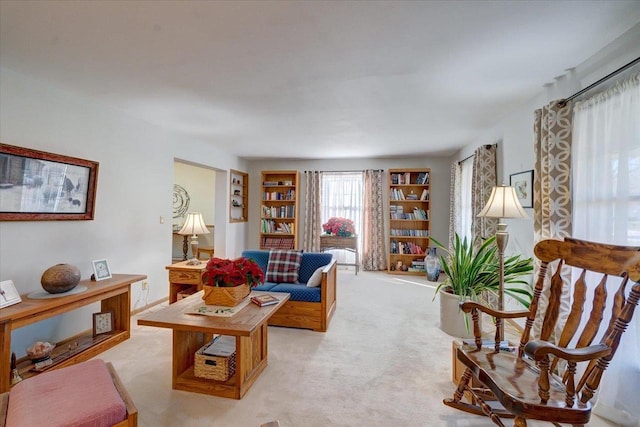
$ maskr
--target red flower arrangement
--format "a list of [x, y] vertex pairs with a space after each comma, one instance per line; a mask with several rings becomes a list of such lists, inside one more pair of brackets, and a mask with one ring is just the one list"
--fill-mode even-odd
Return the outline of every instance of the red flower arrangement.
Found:
[[325, 233], [345, 237], [349, 237], [355, 234], [355, 228], [354, 223], [351, 219], [339, 217], [333, 217], [328, 220], [328, 222], [322, 225], [322, 227]]
[[241, 256], [240, 258], [233, 260], [217, 258], [212, 258], [207, 262], [206, 269], [203, 273], [203, 282], [209, 286], [220, 287], [235, 287], [246, 283], [250, 287], [255, 287], [264, 282], [264, 273], [255, 261]]

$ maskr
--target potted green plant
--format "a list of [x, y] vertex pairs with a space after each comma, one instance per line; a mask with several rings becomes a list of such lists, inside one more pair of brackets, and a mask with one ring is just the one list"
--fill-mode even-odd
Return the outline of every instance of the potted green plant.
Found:
[[[440, 256], [440, 263], [447, 278], [436, 287], [436, 295], [440, 296], [441, 320], [440, 325], [441, 329], [451, 335], [463, 337], [470, 337], [468, 316], [463, 316], [458, 307], [460, 301], [471, 300], [487, 303], [489, 295], [498, 296], [499, 286], [499, 259], [495, 242], [495, 236], [486, 239], [475, 249], [478, 240], [462, 238], [456, 233], [451, 252], [434, 238], [430, 239], [447, 254]], [[531, 274], [533, 270], [532, 258], [523, 258], [519, 255], [505, 257], [504, 264], [504, 293], [528, 308], [532, 298], [532, 292], [531, 285], [525, 277]]]

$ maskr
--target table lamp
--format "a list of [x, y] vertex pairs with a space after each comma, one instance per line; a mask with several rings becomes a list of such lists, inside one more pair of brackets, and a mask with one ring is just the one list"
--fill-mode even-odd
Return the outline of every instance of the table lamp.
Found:
[[191, 235], [190, 247], [191, 245], [192, 258], [186, 263], [189, 265], [197, 265], [201, 262], [197, 259], [198, 239], [198, 235], [203, 234], [208, 234], [209, 232], [205, 224], [201, 213], [197, 212], [188, 213], [184, 224], [178, 233], [181, 235]]

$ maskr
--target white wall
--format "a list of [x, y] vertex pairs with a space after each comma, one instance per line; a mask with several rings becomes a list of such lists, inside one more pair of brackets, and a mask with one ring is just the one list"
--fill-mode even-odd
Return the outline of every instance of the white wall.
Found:
[[[0, 222], [0, 280], [13, 280], [19, 292], [23, 294], [41, 290], [40, 277], [44, 270], [57, 263], [70, 263], [80, 268], [84, 280], [91, 275], [91, 260], [107, 258], [113, 273], [138, 273], [147, 275], [150, 288], [148, 296], [142, 293], [140, 282], [133, 285], [132, 308], [168, 297], [168, 282], [165, 267], [171, 260], [172, 220], [172, 198], [175, 158], [226, 171], [230, 168], [244, 170], [245, 163], [223, 151], [201, 142], [184, 138], [107, 108], [86, 97], [80, 96], [2, 68], [0, 80], [0, 140], [4, 143], [92, 160], [100, 162], [97, 184], [95, 220], [91, 221], [60, 221]], [[83, 310], [22, 329], [13, 334], [12, 349], [20, 356], [35, 339], [60, 340], [78, 332], [91, 328], [91, 316], [85, 313], [99, 310], [93, 306]], [[223, 244], [216, 249], [220, 256], [239, 254], [246, 245], [246, 223], [230, 224], [224, 220], [225, 225], [216, 231]], [[216, 205], [216, 217], [228, 211], [228, 197], [224, 197], [224, 202]], [[216, 191], [227, 192], [228, 182], [226, 178], [216, 180]]]
[[[172, 224], [180, 228], [184, 223], [187, 212], [200, 212], [210, 232], [211, 233], [198, 236], [199, 247], [214, 247], [215, 227], [216, 222], [215, 211], [216, 197], [219, 197], [222, 203], [226, 198], [226, 193], [216, 195], [215, 190], [215, 183], [217, 172], [212, 169], [176, 161], [174, 164], [174, 183], [183, 187], [187, 192], [189, 196], [189, 206], [185, 215], [177, 218], [172, 218]], [[183, 236], [179, 235], [173, 235], [172, 250], [172, 258], [182, 259], [183, 255]], [[187, 256], [191, 257], [190, 248]], [[224, 222], [220, 225], [224, 227]]]
[[[479, 145], [498, 142], [497, 152], [498, 164], [498, 183], [509, 183], [509, 175], [522, 171], [534, 169], [534, 142], [533, 129], [534, 111], [554, 100], [568, 97], [636, 58], [640, 57], [640, 23], [597, 54], [560, 77], [541, 90], [540, 94], [517, 108], [470, 144], [465, 147], [454, 156], [455, 161], [470, 156]], [[531, 218], [526, 220], [506, 220], [510, 237], [507, 253], [518, 253], [533, 257], [533, 209], [525, 209]]]
[[336, 171], [345, 170], [384, 169], [385, 173], [385, 179], [383, 183], [383, 192], [385, 211], [385, 229], [389, 229], [386, 217], [388, 210], [388, 185], [387, 181], [388, 169], [399, 168], [431, 168], [431, 233], [437, 240], [446, 241], [448, 235], [449, 217], [450, 159], [441, 157], [413, 157], [411, 158], [376, 159], [339, 159], [317, 160], [256, 160], [249, 162], [250, 183], [249, 236], [248, 241], [251, 248], [259, 248], [259, 207], [261, 203], [261, 170], [299, 170], [301, 174], [301, 188], [298, 192], [300, 209], [299, 230], [299, 247], [302, 247], [302, 235], [304, 231], [304, 196], [306, 192], [304, 185], [304, 170]]

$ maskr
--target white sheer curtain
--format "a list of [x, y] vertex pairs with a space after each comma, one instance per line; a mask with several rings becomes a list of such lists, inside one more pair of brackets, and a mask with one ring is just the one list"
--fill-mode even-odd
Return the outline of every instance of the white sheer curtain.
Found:
[[460, 163], [461, 170], [460, 183], [460, 220], [459, 229], [455, 231], [463, 238], [465, 237], [471, 241], [472, 235], [471, 233], [473, 220], [472, 197], [472, 187], [473, 165], [473, 157]]
[[474, 155], [462, 161], [452, 164], [451, 174], [450, 213], [449, 248], [451, 251], [456, 233], [462, 238], [473, 239], [472, 230], [474, 220], [472, 199]]
[[[322, 224], [326, 223], [330, 217], [341, 217], [348, 218], [354, 221], [355, 230], [358, 237], [358, 252], [362, 253], [363, 218], [364, 206], [363, 187], [364, 183], [363, 172], [323, 172], [321, 178], [321, 199], [320, 203], [321, 209], [321, 218]], [[344, 251], [340, 251], [345, 253], [338, 256], [354, 256]], [[345, 262], [339, 258], [339, 262]]]
[[[640, 72], [631, 78], [613, 88], [582, 102], [576, 103], [574, 111], [572, 164], [573, 178], [573, 235], [577, 238], [614, 244], [640, 246]], [[640, 407], [638, 399], [640, 395], [640, 310], [636, 310], [634, 318], [623, 336], [614, 358], [603, 378], [594, 412], [625, 426], [640, 425]], [[618, 283], [609, 283], [609, 298], [614, 293]], [[609, 324], [606, 318], [602, 325]]]

